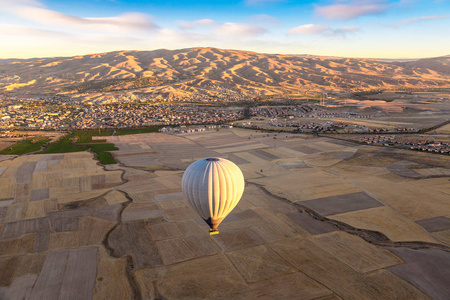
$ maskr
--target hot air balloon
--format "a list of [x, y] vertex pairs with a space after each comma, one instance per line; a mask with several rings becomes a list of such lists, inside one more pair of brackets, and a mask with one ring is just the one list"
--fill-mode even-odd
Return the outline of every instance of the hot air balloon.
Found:
[[182, 178], [182, 188], [184, 195], [191, 206], [203, 219], [211, 227], [210, 234], [218, 234], [217, 228], [223, 220], [235, 207], [243, 194], [245, 183], [243, 175], [239, 167], [229, 160], [221, 158], [205, 158], [192, 163], [186, 170]]

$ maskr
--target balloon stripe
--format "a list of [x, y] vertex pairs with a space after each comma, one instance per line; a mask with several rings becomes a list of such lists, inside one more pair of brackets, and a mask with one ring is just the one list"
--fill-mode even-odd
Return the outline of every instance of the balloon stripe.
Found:
[[189, 204], [197, 211], [197, 208], [195, 207], [195, 203], [191, 200], [194, 199], [192, 192], [194, 192], [193, 191], [188, 183], [192, 180], [193, 172], [188, 172], [184, 174], [182, 178], [182, 189], [185, 197]]
[[225, 199], [222, 200], [222, 190], [224, 187], [222, 184], [221, 180], [221, 176], [219, 176], [220, 172], [219, 168], [219, 164], [216, 162], [214, 162], [214, 218], [220, 218], [219, 214], [220, 202], [224, 201]]
[[211, 218], [214, 216], [213, 211], [213, 182], [212, 163], [210, 162], [208, 162], [207, 170], [208, 174], [208, 200], [210, 216]]
[[235, 173], [234, 166], [230, 164], [224, 164], [224, 166], [227, 170], [228, 171], [226, 174], [227, 180], [231, 181], [230, 182], [230, 191], [228, 195], [228, 200], [226, 204], [222, 213], [224, 215], [228, 215], [229, 212], [232, 212], [229, 209], [232, 204], [235, 200], [236, 189], [235, 184], [236, 186], [235, 181], [232, 174]]
[[200, 197], [196, 198], [196, 201], [199, 205], [200, 206], [203, 213], [202, 218], [207, 219], [208, 219], [210, 215], [208, 195], [208, 177], [207, 170], [208, 168], [206, 166], [206, 171], [204, 167], [201, 163], [196, 166], [201, 174], [202, 171], [204, 173], [199, 176], [199, 177], [194, 187], [192, 187], [199, 191], [199, 196]]
[[234, 208], [239, 200], [240, 200], [240, 198], [239, 194], [240, 194], [243, 187], [240, 180], [242, 178], [242, 174], [240, 170], [236, 165], [232, 165], [233, 173], [232, 179], [233, 183], [233, 193], [232, 200], [229, 204], [225, 213], [229, 214]]
[[194, 169], [192, 173], [193, 178], [191, 179], [189, 188], [193, 196], [190, 202], [194, 204], [194, 209], [199, 213], [202, 218], [208, 217], [208, 213], [201, 204], [202, 202], [197, 200], [201, 200], [201, 193], [199, 189], [196, 187], [200, 186], [202, 178], [202, 173], [201, 167], [200, 169], [198, 165], [193, 167], [195, 168]]
[[230, 185], [227, 181], [227, 176], [228, 176], [225, 164], [217, 164], [218, 168], [221, 187], [221, 197], [220, 206], [218, 212], [218, 216], [222, 216], [223, 214], [224, 209], [229, 197], [228, 190], [230, 186]]
[[242, 172], [240, 170], [236, 165], [232, 166], [236, 169], [233, 177], [235, 192], [233, 196], [234, 201], [230, 201], [230, 205], [227, 212], [226, 213], [228, 214], [235, 208], [239, 201], [242, 196], [245, 187], [245, 183]]

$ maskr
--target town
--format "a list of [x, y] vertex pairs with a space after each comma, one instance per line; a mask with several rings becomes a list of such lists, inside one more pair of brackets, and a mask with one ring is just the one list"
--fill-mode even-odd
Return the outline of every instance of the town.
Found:
[[32, 101], [19, 104], [4, 106], [0, 108], [0, 130], [4, 131], [21, 129], [58, 130], [69, 130], [108, 128], [126, 128], [159, 125], [167, 125], [174, 126], [194, 124], [218, 124], [238, 120], [243, 118], [242, 108], [235, 108], [203, 106], [190, 106], [174, 104], [130, 104], [90, 105], [70, 105], [63, 106], [59, 105], [49, 105], [43, 102]]
[[[207, 129], [215, 129], [223, 127], [238, 127], [251, 129], [316, 134], [359, 134], [348, 138], [352, 141], [374, 145], [392, 146], [444, 154], [450, 154], [449, 142], [444, 141], [430, 141], [416, 138], [413, 134], [419, 133], [420, 129], [416, 127], [378, 127], [370, 126], [363, 120], [373, 120], [378, 117], [373, 113], [361, 113], [336, 109], [313, 103], [307, 103], [295, 105], [283, 105], [273, 106], [263, 105], [250, 107], [236, 106], [216, 106], [196, 104], [178, 104], [163, 102], [141, 102], [137, 101], [98, 105], [67, 102], [65, 98], [47, 98], [6, 98], [0, 109], [0, 137], [17, 137], [24, 136], [21, 131], [39, 130], [58, 131], [103, 129], [136, 128], [152, 126], [165, 126], [159, 130], [163, 132], [182, 133], [200, 131]], [[192, 125], [206, 125], [206, 127], [187, 127]], [[401, 137], [392, 134], [410, 134]]]
[[408, 137], [392, 135], [365, 135], [357, 137], [353, 137], [350, 139], [358, 142], [372, 145], [395, 146], [413, 150], [423, 151], [446, 154], [450, 154], [450, 143], [443, 141], [436, 141], [433, 137], [432, 139], [423, 137], [422, 138], [416, 137]]

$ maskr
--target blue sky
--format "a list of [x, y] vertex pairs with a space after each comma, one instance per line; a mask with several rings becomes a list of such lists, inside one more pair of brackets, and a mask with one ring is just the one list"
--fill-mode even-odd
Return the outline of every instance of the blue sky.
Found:
[[113, 0], [48, 1], [40, 0], [0, 0], [0, 58], [20, 58], [79, 55], [119, 50], [143, 50], [188, 48], [201, 46], [245, 50], [267, 53], [294, 54], [306, 54], [332, 56], [380, 58], [413, 58], [441, 56], [450, 54], [450, 0], [331, 0], [309, 1], [275, 0], [207, 0], [193, 1], [167, 0], [163, 1]]

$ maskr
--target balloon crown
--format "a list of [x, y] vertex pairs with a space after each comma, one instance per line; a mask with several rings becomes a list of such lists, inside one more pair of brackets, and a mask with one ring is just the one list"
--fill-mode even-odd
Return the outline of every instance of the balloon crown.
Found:
[[221, 159], [219, 158], [206, 158], [207, 161], [218, 161]]

